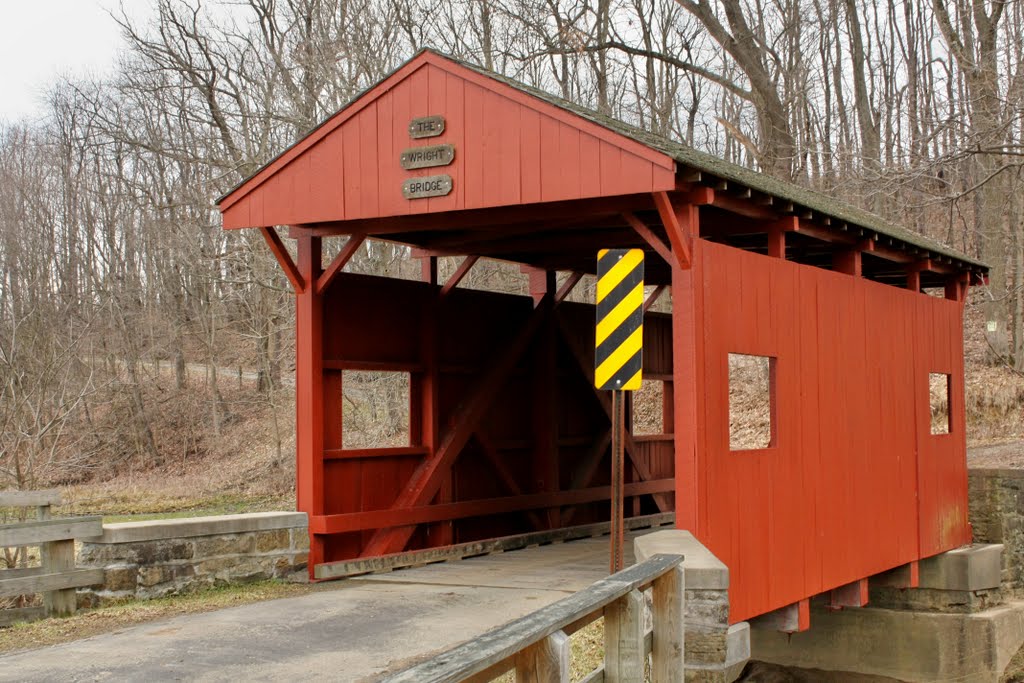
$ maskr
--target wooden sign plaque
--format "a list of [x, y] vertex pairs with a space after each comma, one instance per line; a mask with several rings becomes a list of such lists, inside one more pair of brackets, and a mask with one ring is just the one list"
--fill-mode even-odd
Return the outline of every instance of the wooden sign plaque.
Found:
[[407, 199], [415, 199], [442, 196], [449, 194], [452, 190], [453, 185], [451, 176], [446, 174], [441, 175], [413, 178], [404, 181], [402, 188], [403, 196]]
[[443, 116], [437, 115], [432, 116], [413, 118], [409, 125], [409, 133], [412, 138], [416, 139], [434, 137], [441, 135], [445, 129], [445, 120]]
[[426, 146], [410, 148], [403, 151], [400, 158], [402, 168], [407, 170], [450, 165], [454, 159], [455, 150], [452, 144], [440, 144], [438, 145]]

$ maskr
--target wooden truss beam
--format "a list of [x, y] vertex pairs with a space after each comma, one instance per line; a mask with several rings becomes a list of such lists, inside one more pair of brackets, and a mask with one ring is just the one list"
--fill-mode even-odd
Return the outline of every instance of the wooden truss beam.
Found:
[[[418, 467], [391, 507], [392, 511], [427, 505], [436, 494], [442, 482], [517, 364], [523, 356], [539, 330], [547, 309], [538, 306], [516, 336], [500, 354], [448, 421], [451, 427], [441, 439], [435, 452]], [[404, 526], [399, 528], [380, 528], [371, 538], [363, 550], [363, 555], [378, 555], [402, 550], [414, 531], [414, 527]], [[380, 527], [394, 526], [381, 523]]]
[[[337, 514], [314, 517], [310, 518], [310, 532], [321, 535], [388, 528], [403, 529], [414, 529], [416, 525], [470, 517], [476, 517], [569, 505], [576, 505], [609, 500], [611, 493], [610, 486], [601, 486], [573, 491], [560, 491], [468, 501], [437, 505], [422, 505], [413, 507]], [[674, 490], [675, 481], [672, 477], [624, 484], [625, 495], [630, 496], [666, 494]], [[369, 557], [376, 555], [365, 550], [364, 555]]]
[[[593, 390], [596, 398], [610, 420], [614, 419], [610, 393], [596, 389], [594, 385], [594, 371], [592, 359], [588, 358], [567, 329], [564, 321], [560, 316], [556, 316], [561, 336]], [[634, 468], [642, 479], [646, 481], [653, 478], [651, 470], [640, 457], [632, 435], [628, 430], [624, 430], [623, 437], [624, 449]], [[655, 497], [655, 502], [660, 512], [670, 511], [671, 504], [666, 496], [659, 495]]]
[[[507, 492], [513, 496], [523, 496], [523, 490], [501, 457], [494, 443], [479, 429], [472, 435], [480, 447], [485, 457], [503, 484]], [[546, 528], [542, 518], [531, 510], [526, 512], [534, 529], [539, 530]]]

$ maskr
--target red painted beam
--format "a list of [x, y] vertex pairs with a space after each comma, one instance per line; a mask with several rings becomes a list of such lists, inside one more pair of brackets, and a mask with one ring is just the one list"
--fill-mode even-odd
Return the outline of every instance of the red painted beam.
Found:
[[[499, 477], [508, 493], [517, 497], [523, 495], [522, 489], [498, 452], [492, 441], [479, 430], [473, 435], [492, 468]], [[530, 510], [527, 514], [534, 529], [539, 530], [544, 529], [545, 525], [541, 517]]]
[[565, 300], [575, 287], [579, 283], [583, 276], [583, 272], [573, 271], [555, 294], [555, 303], [558, 304]]
[[[317, 516], [310, 519], [310, 532], [320, 535], [380, 529], [391, 527], [411, 528], [416, 525], [463, 518], [476, 517], [552, 507], [572, 506], [601, 501], [610, 500], [611, 491], [609, 485], [572, 491], [563, 491], [459, 502], [447, 504]], [[667, 478], [656, 480], [625, 484], [625, 495], [630, 496], [646, 495], [671, 492], [675, 484], [674, 479]], [[374, 556], [376, 554], [364, 551], [363, 556]]]
[[[685, 235], [668, 194], [664, 192], [658, 192], [653, 195], [655, 204], [672, 247], [672, 252], [675, 258], [675, 263], [669, 262], [670, 265], [677, 265], [684, 268], [689, 268], [691, 263], [690, 237]], [[711, 191], [711, 197], [715, 194]]]
[[[323, 453], [324, 447], [323, 330], [323, 298], [313, 285], [302, 288], [296, 297], [296, 464], [297, 508], [311, 518], [324, 512], [324, 490]], [[303, 237], [298, 240], [298, 269], [303, 280], [313, 284], [321, 274], [321, 240], [317, 237]], [[311, 579], [314, 565], [324, 561], [324, 547], [322, 542], [311, 539], [309, 563]]]
[[667, 287], [666, 285], [657, 285], [655, 288], [645, 301], [643, 305], [643, 311], [647, 312], [660, 297]]
[[323, 460], [343, 460], [386, 457], [403, 457], [428, 455], [429, 450], [425, 447], [417, 446], [401, 447], [366, 448], [358, 449], [324, 449]]
[[829, 605], [831, 609], [852, 608], [858, 608], [867, 605], [869, 600], [869, 586], [868, 579], [862, 579], [837, 588], [830, 591], [830, 601]]
[[[558, 322], [558, 328], [565, 343], [590, 386], [593, 390], [596, 398], [608, 417], [609, 421], [613, 420], [612, 403], [609, 392], [599, 390], [594, 387], [593, 363], [587, 357], [561, 317], [557, 316]], [[633, 437], [629, 431], [625, 430], [623, 434], [623, 445], [632, 465], [643, 480], [649, 480], [653, 478], [650, 468], [639, 456]], [[666, 512], [670, 510], [671, 504], [666, 496], [658, 495], [653, 498], [660, 512]]]
[[370, 361], [355, 359], [324, 359], [323, 368], [335, 370], [354, 370], [388, 372], [402, 372], [417, 373], [422, 372], [427, 368], [423, 363], [399, 361]]
[[261, 227], [259, 229], [274, 256], [284, 271], [286, 276], [296, 292], [301, 293], [305, 288], [305, 282], [296, 265], [292, 259], [276, 230], [269, 227]]
[[617, 197], [588, 199], [436, 213], [352, 220], [334, 223], [311, 224], [290, 226], [290, 234], [294, 237], [305, 234], [324, 237], [328, 236], [353, 234], [380, 235], [424, 231], [480, 230], [491, 231], [498, 226], [522, 223], [531, 223], [542, 226], [551, 220], [578, 219], [580, 215], [588, 215], [596, 219], [602, 216], [618, 216], [625, 211], [643, 211], [652, 209], [651, 194], [645, 193]]
[[665, 262], [669, 264], [673, 263], [674, 259], [671, 249], [645, 224], [641, 221], [632, 213], [624, 213], [623, 217], [626, 221], [654, 250]]
[[464, 258], [455, 272], [451, 275], [442, 288], [441, 293], [441, 297], [447, 296], [462, 280], [468, 273], [473, 266], [478, 260], [480, 256], [472, 255]]
[[319, 293], [325, 292], [335, 277], [344, 267], [354, 255], [357, 250], [361, 247], [365, 239], [365, 235], [352, 235], [339, 253], [332, 261], [328, 268], [320, 275], [316, 282], [316, 288]]
[[[455, 460], [462, 451], [482, 418], [490, 407], [502, 387], [536, 335], [546, 314], [545, 307], [536, 309], [517, 335], [494, 361], [466, 399], [449, 419], [450, 428], [439, 443], [435, 453], [418, 467], [392, 506], [393, 511], [425, 505], [434, 497]], [[387, 531], [382, 529], [375, 534], [363, 550], [364, 555], [372, 556], [402, 550], [414, 531], [411, 526]]]

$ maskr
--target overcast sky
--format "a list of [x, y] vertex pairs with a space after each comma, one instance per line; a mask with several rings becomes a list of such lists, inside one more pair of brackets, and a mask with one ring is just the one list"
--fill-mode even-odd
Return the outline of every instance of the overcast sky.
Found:
[[[3, 19], [0, 23], [0, 119], [12, 120], [39, 118], [43, 107], [41, 103], [49, 86], [62, 75], [102, 74], [109, 72], [123, 46], [118, 27], [108, 13], [121, 5], [120, 0], [4, 0], [0, 5]], [[154, 0], [123, 0], [130, 15], [137, 20], [149, 18]]]

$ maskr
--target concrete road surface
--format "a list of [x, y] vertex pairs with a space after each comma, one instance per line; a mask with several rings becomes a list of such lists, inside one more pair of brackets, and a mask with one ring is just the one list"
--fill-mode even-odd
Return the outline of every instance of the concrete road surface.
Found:
[[337, 589], [192, 615], [184, 615], [78, 641], [0, 656], [0, 681], [251, 681], [282, 680], [369, 681], [474, 637], [577, 591], [607, 574], [608, 537], [535, 548], [342, 581]]

